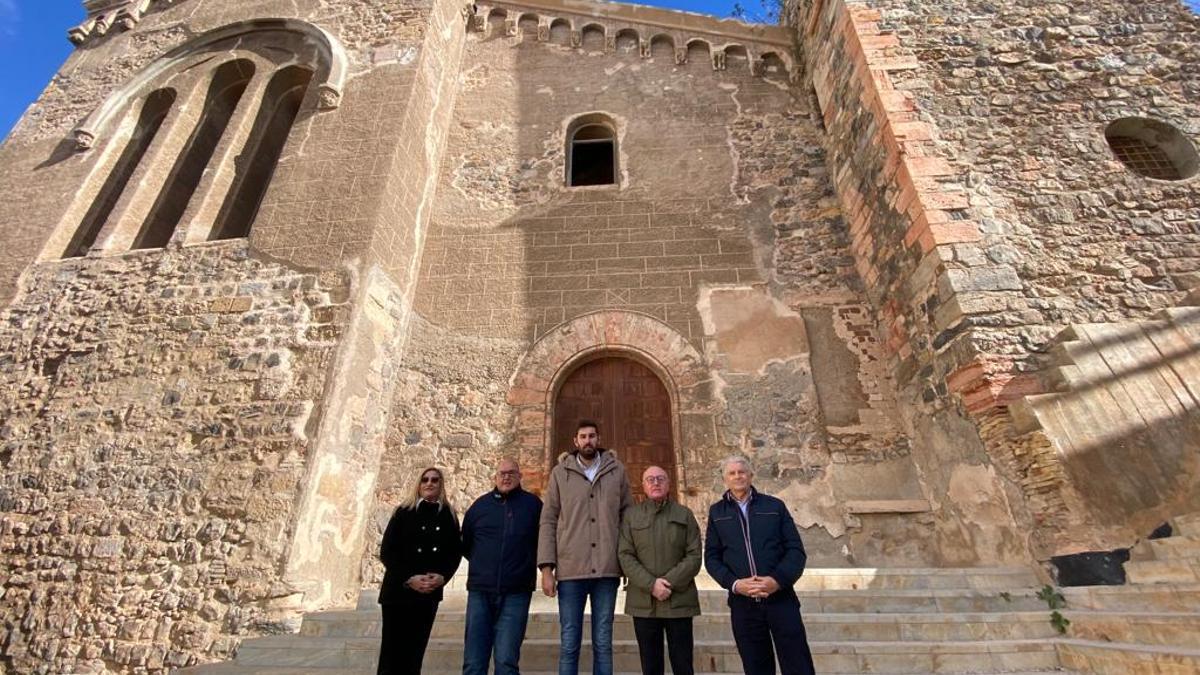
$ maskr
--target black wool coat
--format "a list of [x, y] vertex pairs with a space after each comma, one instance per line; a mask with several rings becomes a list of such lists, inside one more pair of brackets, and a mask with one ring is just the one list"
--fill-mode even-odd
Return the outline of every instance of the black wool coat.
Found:
[[423, 598], [439, 602], [444, 595], [441, 588], [429, 594], [421, 594], [408, 587], [405, 582], [413, 575], [436, 573], [442, 575], [448, 583], [457, 570], [461, 561], [460, 528], [452, 509], [421, 500], [415, 509], [397, 508], [389, 522], [382, 540], [380, 558], [386, 570], [378, 599], [380, 604], [400, 603]]

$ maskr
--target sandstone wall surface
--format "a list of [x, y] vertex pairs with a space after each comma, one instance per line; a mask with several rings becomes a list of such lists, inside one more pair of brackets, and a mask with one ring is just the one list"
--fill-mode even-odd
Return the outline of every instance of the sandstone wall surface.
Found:
[[310, 437], [320, 416], [327, 374], [346, 320], [349, 279], [339, 272], [304, 272], [255, 257], [241, 241], [165, 253], [147, 252], [99, 261], [74, 261], [36, 266], [26, 274], [18, 300], [4, 312], [0, 338], [0, 566], [3, 666], [11, 672], [160, 672], [206, 657], [230, 656], [238, 635], [276, 629], [300, 599], [296, 590], [280, 582], [309, 459]]

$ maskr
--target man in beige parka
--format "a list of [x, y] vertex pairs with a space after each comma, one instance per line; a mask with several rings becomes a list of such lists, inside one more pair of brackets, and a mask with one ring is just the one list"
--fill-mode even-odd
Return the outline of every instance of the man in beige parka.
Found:
[[584, 603], [590, 598], [592, 613], [593, 674], [613, 675], [612, 626], [621, 569], [617, 557], [619, 530], [622, 515], [633, 503], [627, 472], [613, 452], [600, 449], [598, 424], [584, 419], [577, 426], [573, 452], [565, 453], [550, 473], [539, 528], [538, 566], [542, 573], [542, 589], [547, 596], [559, 598], [560, 637], [559, 675], [577, 675], [582, 636]]
[[670, 480], [666, 470], [652, 465], [643, 474], [642, 481], [646, 500], [627, 511], [621, 526], [619, 560], [628, 582], [626, 594], [625, 613], [632, 616], [641, 662], [643, 675], [664, 675], [663, 639], [665, 634], [673, 675], [693, 675], [693, 617], [701, 613], [695, 578], [701, 567], [701, 542], [698, 521], [688, 508], [670, 499]]

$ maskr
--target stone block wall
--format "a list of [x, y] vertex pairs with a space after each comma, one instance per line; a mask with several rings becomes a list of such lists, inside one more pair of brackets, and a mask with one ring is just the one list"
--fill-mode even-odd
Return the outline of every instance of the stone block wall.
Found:
[[862, 1], [790, 4], [793, 24], [806, 65], [805, 80], [815, 93], [825, 131], [822, 136], [835, 188], [846, 218], [850, 253], [881, 326], [880, 370], [895, 378], [905, 430], [912, 437], [914, 460], [921, 472], [922, 490], [933, 508], [932, 524], [940, 555], [956, 564], [1021, 560], [1027, 555], [1026, 537], [1012, 524], [1026, 517], [1017, 487], [997, 472], [973, 423], [956, 406], [950, 392], [982, 390], [989, 400], [998, 381], [1009, 393], [1031, 385], [1007, 372], [984, 371], [985, 357], [976, 330], [1014, 302], [1013, 271], [978, 254], [986, 213], [974, 200], [966, 166], [943, 151], [936, 128], [922, 117], [911, 94], [895, 86], [898, 74], [918, 66], [914, 57], [879, 23], [880, 13]]
[[310, 439], [320, 415], [328, 373], [349, 314], [349, 279], [343, 273], [302, 271], [256, 257], [243, 242], [229, 242], [170, 252], [142, 252], [98, 261], [80, 260], [37, 265], [24, 276], [20, 293], [0, 319], [0, 611], [0, 665], [12, 672], [161, 672], [202, 659], [229, 656], [241, 634], [283, 629], [289, 611], [300, 604], [299, 593], [280, 580], [309, 463]]

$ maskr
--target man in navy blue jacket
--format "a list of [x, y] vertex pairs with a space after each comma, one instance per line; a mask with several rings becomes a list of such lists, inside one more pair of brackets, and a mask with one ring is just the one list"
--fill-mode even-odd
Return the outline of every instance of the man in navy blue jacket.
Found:
[[705, 545], [705, 566], [709, 574], [729, 593], [732, 629], [746, 675], [774, 675], [776, 651], [783, 675], [815, 675], [814, 666], [800, 612], [800, 605], [793, 586], [803, 573], [807, 557], [797, 528], [784, 502], [774, 497], [757, 492], [751, 484], [753, 473], [748, 461], [742, 457], [731, 457], [721, 463], [721, 472], [727, 489], [721, 500], [710, 506]]
[[519, 675], [520, 646], [524, 640], [532, 593], [535, 585], [539, 522], [542, 508], [542, 500], [522, 489], [520, 468], [514, 460], [504, 459], [499, 464], [494, 480], [495, 489], [477, 499], [465, 514], [462, 530], [464, 556], [469, 560], [467, 587], [468, 597], [463, 675], [486, 675], [494, 652], [495, 675]]

